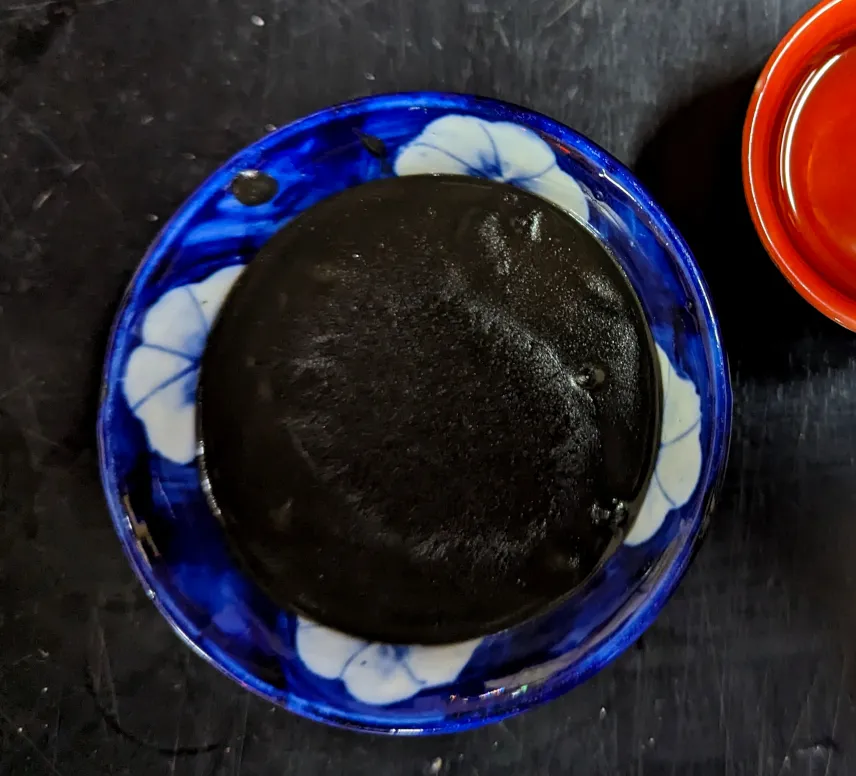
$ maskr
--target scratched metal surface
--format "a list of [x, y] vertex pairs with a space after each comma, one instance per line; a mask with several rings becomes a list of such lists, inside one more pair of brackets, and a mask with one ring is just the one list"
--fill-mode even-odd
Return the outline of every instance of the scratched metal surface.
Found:
[[[853, 339], [805, 306], [771, 269], [750, 230], [739, 192], [738, 129], [754, 75], [777, 39], [810, 3], [806, 0], [390, 0], [0, 0], [0, 744], [0, 775], [171, 774], [178, 776], [260, 776], [290, 774], [611, 774], [845, 774], [856, 771], [856, 715], [850, 698], [854, 636], [856, 381]], [[111, 315], [129, 275], [161, 221], [227, 156], [275, 125], [337, 100], [371, 92], [424, 87], [479, 92], [529, 104], [579, 128], [638, 169], [691, 239], [716, 294], [735, 371], [735, 432], [728, 480], [708, 540], [675, 598], [640, 644], [572, 695], [514, 720], [465, 735], [427, 740], [385, 740], [329, 730], [274, 709], [229, 683], [180, 644], [139, 591], [113, 536], [97, 482], [92, 426], [98, 368]]]

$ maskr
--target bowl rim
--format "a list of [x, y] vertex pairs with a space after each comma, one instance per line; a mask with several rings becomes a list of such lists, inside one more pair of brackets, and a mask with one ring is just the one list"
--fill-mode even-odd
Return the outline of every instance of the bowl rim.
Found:
[[806, 301], [835, 322], [856, 332], [856, 297], [845, 294], [813, 267], [789, 233], [783, 221], [771, 180], [774, 174], [770, 145], [783, 104], [795, 82], [790, 68], [803, 62], [832, 41], [819, 36], [832, 21], [826, 14], [843, 9], [852, 19], [852, 27], [842, 29], [835, 39], [842, 39], [856, 31], [856, 7], [845, 0], [823, 0], [805, 13], [789, 30], [773, 50], [756, 82], [745, 119], [742, 142], [742, 159], [744, 194], [754, 225], [767, 253], [787, 280]]
[[[99, 468], [108, 509], [126, 555], [148, 597], [183, 642], [216, 669], [256, 695], [307, 718], [338, 727], [364, 732], [403, 735], [439, 734], [462, 731], [498, 721], [562, 695], [600, 670], [641, 636], [671, 597], [703, 539], [726, 467], [732, 421], [732, 395], [730, 373], [718, 323], [707, 286], [685, 240], [629, 168], [587, 137], [545, 114], [505, 101], [459, 92], [407, 91], [375, 94], [328, 106], [288, 123], [237, 152], [210, 175], [185, 199], [151, 242], [128, 283], [111, 326], [101, 384], [97, 422]], [[206, 642], [206, 649], [194, 641], [189, 621], [153, 574], [115, 481], [106, 442], [111, 422], [110, 397], [116, 389], [114, 355], [123, 317], [135, 288], [152, 270], [150, 260], [163, 242], [182, 229], [206, 199], [239, 171], [253, 166], [252, 162], [287, 138], [314, 129], [330, 119], [370, 113], [374, 109], [427, 107], [460, 111], [462, 99], [490, 107], [514, 121], [546, 133], [563, 146], [609, 172], [612, 183], [621, 187], [649, 217], [648, 225], [677, 265], [701, 302], [699, 316], [706, 326], [702, 338], [710, 375], [710, 395], [704, 399], [711, 408], [711, 435], [695, 492], [705, 495], [681, 544], [656, 582], [645, 590], [642, 601], [603, 640], [597, 649], [582, 655], [566, 669], [549, 678], [536, 691], [515, 699], [506, 697], [492, 709], [427, 721], [417, 728], [397, 728], [385, 723], [356, 721], [353, 714], [326, 712], [314, 702], [288, 693], [267, 693], [253, 674], [236, 665], [218, 646]], [[623, 615], [623, 609], [613, 614], [613, 621]]]

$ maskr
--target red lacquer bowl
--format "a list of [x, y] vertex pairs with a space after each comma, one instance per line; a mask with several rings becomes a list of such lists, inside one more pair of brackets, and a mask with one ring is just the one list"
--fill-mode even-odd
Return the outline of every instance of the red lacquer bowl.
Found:
[[769, 255], [797, 291], [822, 313], [851, 330], [856, 330], [856, 0], [825, 0], [805, 15], [778, 45], [759, 78], [750, 104], [743, 139], [743, 173], [746, 196], [753, 220]]

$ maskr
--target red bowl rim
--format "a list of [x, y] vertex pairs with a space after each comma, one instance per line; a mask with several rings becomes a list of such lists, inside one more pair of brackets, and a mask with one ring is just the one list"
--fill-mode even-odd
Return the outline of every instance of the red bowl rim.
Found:
[[[831, 44], [856, 32], [856, 3], [851, 0], [824, 0], [806, 13], [790, 30], [778, 45], [767, 62], [756, 84], [749, 107], [743, 133], [742, 153], [744, 192], [754, 224], [768, 254], [792, 286], [812, 305], [833, 320], [851, 330], [856, 331], [856, 299], [844, 293], [817, 271], [806, 258], [803, 247], [796, 245], [781, 217], [774, 185], [776, 175], [770, 145], [779, 142], [774, 138], [784, 101], [790, 98], [795, 78], [804, 74], [802, 69], [811, 56]], [[841, 14], [847, 18], [848, 24], [841, 25]]]

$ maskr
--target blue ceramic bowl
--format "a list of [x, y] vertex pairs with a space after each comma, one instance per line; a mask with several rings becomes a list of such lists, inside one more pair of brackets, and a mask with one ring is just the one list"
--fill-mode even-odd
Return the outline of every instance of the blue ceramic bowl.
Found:
[[[233, 158], [198, 189], [159, 234], [132, 281], [117, 316], [107, 356], [98, 427], [103, 482], [114, 524], [127, 554], [150, 597], [186, 643], [229, 676], [264, 697], [308, 718], [363, 730], [404, 734], [451, 732], [497, 720], [558, 696], [597, 671], [633, 642], [652, 621], [682, 577], [704, 530], [725, 462], [730, 427], [731, 397], [726, 362], [708, 293], [687, 246], [668, 219], [627, 169], [584, 137], [546, 117], [512, 105], [470, 96], [417, 93], [372, 97], [327, 109], [271, 133]], [[635, 287], [654, 337], [663, 385], [663, 424], [655, 471], [640, 514], [623, 545], [575, 595], [548, 613], [509, 630], [464, 643], [429, 647], [364, 642], [277, 609], [236, 566], [201, 489], [195, 458], [195, 390], [200, 358], [211, 323], [232, 283], [265, 242], [288, 220], [332, 193], [381, 177], [432, 172], [491, 177], [532, 191], [568, 210], [609, 246]], [[262, 205], [243, 206], [230, 191], [234, 177], [247, 169], [266, 173], [278, 183], [278, 194]]]

